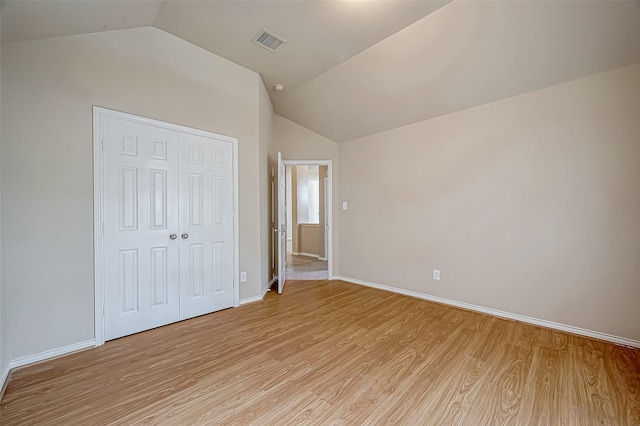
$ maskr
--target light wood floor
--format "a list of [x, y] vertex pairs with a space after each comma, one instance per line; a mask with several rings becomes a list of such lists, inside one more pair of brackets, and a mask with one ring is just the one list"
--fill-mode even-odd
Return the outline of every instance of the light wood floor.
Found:
[[640, 425], [640, 352], [610, 344], [337, 281], [297, 282], [288, 282], [283, 296], [268, 292], [265, 301], [228, 310], [109, 342], [103, 346], [16, 371], [0, 405], [1, 424], [57, 425], [148, 424], [176, 425], [199, 424], [275, 425], [296, 424], [393, 424], [414, 425], [447, 424], [480, 425], [516, 424], [521, 425]]

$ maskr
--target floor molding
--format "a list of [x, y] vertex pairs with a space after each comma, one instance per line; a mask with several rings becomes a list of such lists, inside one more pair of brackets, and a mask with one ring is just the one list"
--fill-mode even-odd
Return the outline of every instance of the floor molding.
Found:
[[251, 303], [258, 302], [263, 300], [264, 294], [262, 295], [260, 295], [243, 299], [240, 300], [239, 304], [240, 306]]
[[95, 339], [91, 339], [38, 353], [33, 355], [23, 356], [10, 361], [0, 377], [0, 382], [2, 386], [1, 390], [9, 383], [9, 379], [14, 369], [28, 365], [52, 359], [78, 351], [90, 348], [95, 347]]
[[295, 255], [306, 256], [306, 257], [319, 258], [319, 255], [317, 254], [303, 252], [300, 252], [295, 254]]
[[10, 361], [9, 366], [12, 369], [36, 363], [72, 353], [81, 350], [93, 347], [95, 347], [95, 339], [88, 340], [57, 348], [45, 351], [37, 354], [20, 357]]
[[10, 363], [8, 363], [5, 368], [0, 377], [0, 401], [1, 401], [3, 397], [11, 377], [12, 370], [10, 366]]
[[546, 320], [521, 315], [457, 301], [412, 291], [343, 276], [334, 276], [333, 278], [347, 282], [405, 295], [460, 308], [478, 312], [484, 313], [498, 317], [509, 319], [557, 330], [610, 342], [621, 345], [634, 348], [640, 348], [640, 341], [630, 339], [618, 336], [568, 325]]

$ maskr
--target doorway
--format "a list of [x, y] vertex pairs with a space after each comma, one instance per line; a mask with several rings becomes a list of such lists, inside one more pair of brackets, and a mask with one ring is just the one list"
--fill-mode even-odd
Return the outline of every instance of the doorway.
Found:
[[328, 242], [329, 224], [328, 204], [329, 167], [323, 164], [305, 163], [288, 164], [285, 161], [286, 171], [287, 225], [287, 249], [286, 278], [292, 280], [316, 280], [329, 278], [329, 251]]

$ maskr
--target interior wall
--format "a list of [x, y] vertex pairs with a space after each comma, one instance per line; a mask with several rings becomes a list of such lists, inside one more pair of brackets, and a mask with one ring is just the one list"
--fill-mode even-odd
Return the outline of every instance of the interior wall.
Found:
[[[4, 374], [7, 369], [9, 361], [7, 350], [7, 327], [6, 314], [5, 299], [4, 295], [5, 291], [4, 268], [4, 250], [3, 229], [4, 225], [3, 216], [3, 205], [2, 201], [3, 195], [2, 182], [3, 184], [2, 173], [2, 118], [2, 64], [1, 36], [0, 37], [0, 399], [2, 395], [1, 390], [4, 384]], [[0, 6], [0, 23], [1, 21], [1, 12], [2, 8]]]
[[94, 105], [236, 137], [239, 141], [239, 184], [240, 270], [247, 271], [248, 282], [240, 284], [240, 299], [259, 297], [261, 285], [261, 199], [260, 152], [259, 75], [155, 28], [149, 27], [136, 29], [5, 44], [2, 53], [2, 143], [2, 171], [4, 176], [5, 278], [7, 306], [9, 358], [13, 359], [92, 339], [94, 335], [92, 111]]
[[325, 191], [326, 191], [324, 179], [328, 176], [328, 166], [319, 166], [319, 215], [320, 213], [319, 222], [319, 238], [320, 242], [318, 252], [320, 258], [326, 258], [325, 247]]
[[[350, 204], [340, 217], [340, 273], [344, 276], [582, 328], [640, 341], [640, 285], [640, 92], [640, 63], [619, 69], [341, 144], [340, 198]], [[441, 282], [431, 279], [432, 269], [441, 269]]]
[[277, 152], [282, 152], [284, 160], [332, 160], [332, 184], [332, 205], [333, 227], [332, 231], [333, 245], [333, 274], [338, 276], [340, 269], [339, 242], [340, 212], [338, 207], [340, 190], [339, 183], [340, 171], [339, 148], [337, 143], [280, 116], [275, 113], [273, 124], [274, 135], [273, 140], [273, 149], [269, 156], [272, 162], [277, 161]]
[[292, 253], [299, 253], [299, 241], [298, 212], [298, 169], [294, 166], [289, 167], [291, 171], [291, 205], [287, 207], [289, 208], [291, 212], [292, 226], [291, 224], [292, 230], [291, 236], [292, 238]]
[[261, 213], [260, 218], [260, 287], [263, 294], [268, 289], [269, 283], [273, 272], [271, 263], [270, 248], [273, 244], [273, 233], [271, 230], [271, 222], [269, 213], [270, 203], [271, 179], [268, 154], [272, 140], [272, 132], [273, 108], [266, 88], [261, 78], [258, 78], [259, 110], [259, 185], [260, 209]]

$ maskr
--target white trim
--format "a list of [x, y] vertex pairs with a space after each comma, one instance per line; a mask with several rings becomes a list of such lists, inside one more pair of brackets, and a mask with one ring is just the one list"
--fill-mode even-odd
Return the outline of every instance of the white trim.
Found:
[[291, 254], [294, 255], [298, 255], [301, 253], [295, 252], [292, 251]]
[[7, 380], [11, 373], [12, 368], [10, 363], [9, 362], [0, 376], [0, 401], [1, 401], [5, 391], [8, 384]]
[[94, 338], [88, 340], [61, 347], [41, 352], [37, 354], [19, 357], [9, 362], [5, 369], [0, 377], [0, 392], [7, 383], [7, 379], [14, 369], [39, 362], [48, 360], [75, 352], [81, 350], [97, 346]]
[[[329, 213], [328, 218], [328, 249], [326, 254], [325, 252], [326, 259], [328, 263], [328, 276], [333, 280], [333, 214], [334, 216], [333, 207], [333, 164], [332, 160], [283, 160], [282, 163], [286, 166], [311, 165], [327, 166], [328, 185], [326, 185], [325, 190], [327, 193], [327, 209]], [[291, 253], [294, 254], [304, 254], [302, 253]]]
[[250, 303], [259, 302], [263, 300], [263, 296], [252, 296], [254, 297], [244, 298], [246, 299], [241, 299], [239, 303], [241, 305], [249, 304]]
[[239, 247], [240, 243], [239, 236], [239, 179], [238, 174], [239, 166], [238, 139], [232, 138], [231, 140], [233, 152], [233, 159], [232, 163], [233, 171], [233, 207], [234, 249], [234, 264], [233, 268], [234, 294], [234, 307], [238, 307], [240, 304], [239, 287], [240, 268], [239, 255]]
[[434, 302], [500, 317], [570, 333], [606, 341], [625, 346], [635, 348], [640, 348], [640, 341], [630, 339], [626, 338], [555, 322], [521, 315], [480, 306], [434, 296], [394, 287], [342, 276], [336, 276], [332, 278], [347, 282], [396, 293], [414, 297]]
[[301, 252], [296, 254], [297, 255], [309, 257], [316, 258], [320, 259], [318, 254], [314, 254], [310, 253]]
[[321, 261], [327, 261], [327, 258], [323, 257], [319, 257], [317, 258]]
[[45, 351], [37, 354], [16, 358], [9, 363], [9, 368], [12, 369], [43, 361], [58, 357], [64, 355], [70, 354], [70, 353], [85, 349], [95, 347], [96, 345], [95, 339], [91, 339], [84, 341], [61, 347]]
[[220, 134], [156, 120], [95, 106], [93, 107], [94, 201], [94, 269], [95, 291], [94, 313], [95, 345], [100, 346], [105, 343], [103, 310], [104, 300], [104, 281], [103, 232], [102, 234], [104, 201], [103, 184], [104, 179], [103, 168], [104, 158], [103, 160], [102, 138], [104, 127], [104, 118], [110, 117], [155, 127], [224, 141], [232, 144], [233, 156], [233, 194], [234, 254], [233, 278], [234, 284], [234, 307], [240, 306], [239, 289], [239, 215], [238, 186], [238, 139]]
[[95, 288], [94, 301], [94, 319], [95, 341], [98, 346], [104, 344], [104, 324], [103, 320], [104, 286], [103, 279], [104, 275], [103, 258], [103, 207], [104, 196], [103, 185], [104, 178], [103, 161], [102, 136], [104, 125], [102, 112], [100, 108], [93, 106], [93, 153], [94, 185], [94, 206], [93, 210], [94, 216], [94, 284]]
[[274, 276], [267, 284], [267, 286], [262, 289], [262, 297], [263, 299], [265, 295], [277, 280], [277, 276]]

